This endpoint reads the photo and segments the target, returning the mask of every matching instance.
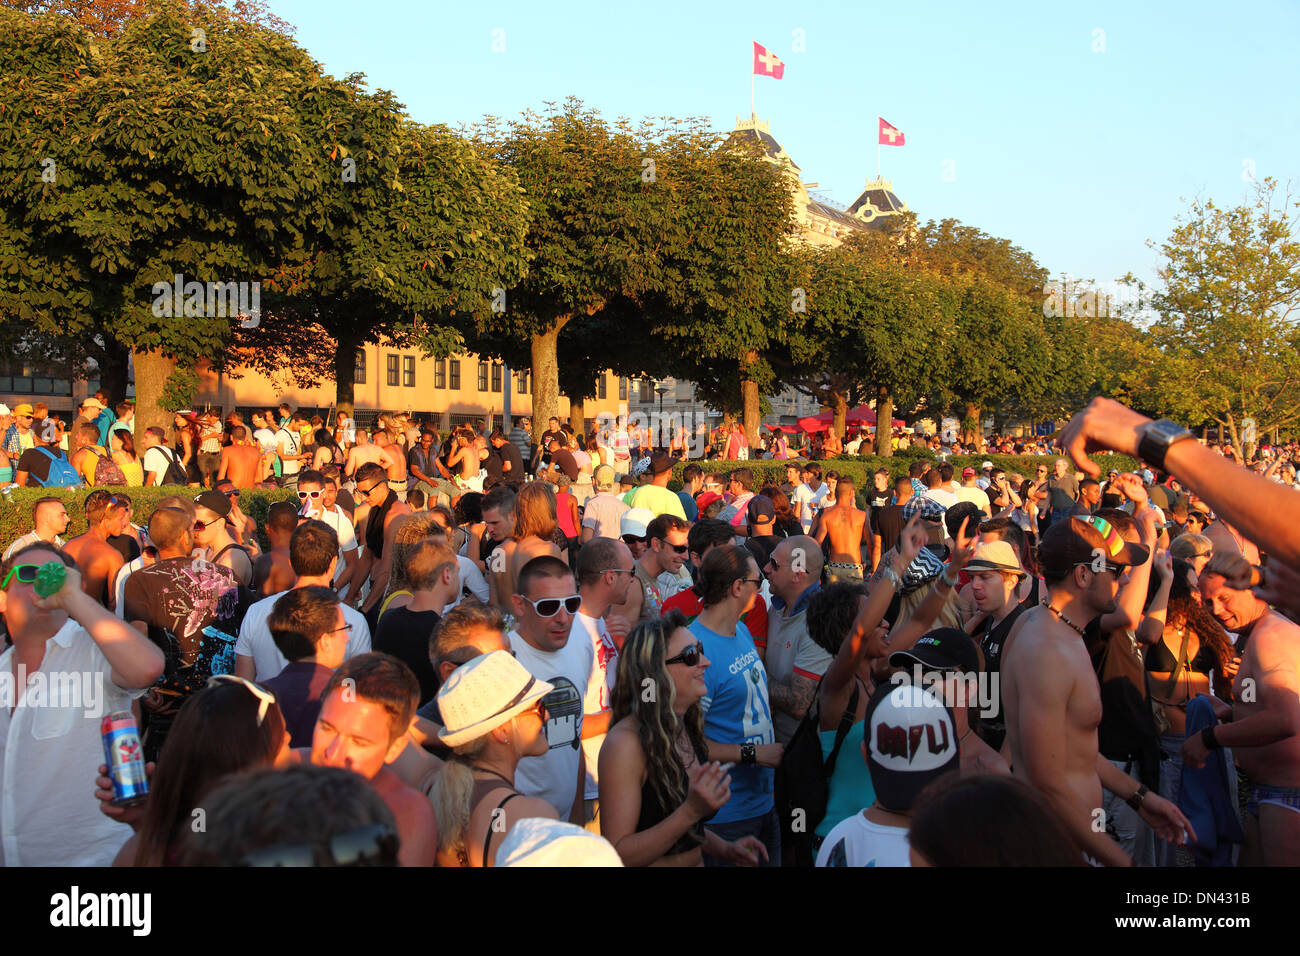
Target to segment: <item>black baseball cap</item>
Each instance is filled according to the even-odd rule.
[[[201,493],[194,498],[195,504],[212,511],[222,518],[227,517],[231,511],[231,503],[226,495],[214,490],[209,490]]]
[[[919,662],[925,669],[946,671],[959,669],[967,674],[981,671],[980,656],[972,637],[965,632],[954,628],[938,628],[925,633],[911,648],[893,652],[889,658],[889,666],[908,668]]]

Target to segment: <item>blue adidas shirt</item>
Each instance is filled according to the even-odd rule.
[[[738,623],[735,637],[719,634],[705,627],[697,617],[688,628],[703,645],[710,664],[704,675],[708,691],[702,702],[705,738],[724,744],[770,744],[775,742],[766,671],[749,632],[743,623]],[[738,764],[731,768],[731,798],[709,822],[730,823],[763,815],[773,809],[774,769]]]

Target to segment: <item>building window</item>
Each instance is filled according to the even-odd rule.
[[[619,394],[618,396],[620,401],[626,401],[628,398],[628,379],[621,377],[619,379]]]
[[[498,363],[493,363],[491,369],[491,390],[495,393],[501,393],[503,389],[502,376],[502,366]]]
[[[486,392],[488,388],[488,363],[481,361],[477,363],[477,389],[481,392]]]
[[[528,393],[528,387],[529,371],[521,371],[516,373],[517,391],[518,395],[524,395]]]
[[[461,386],[461,377],[460,360],[452,358],[449,362],[449,387],[453,390],[459,390]]]
[[[387,385],[395,387],[399,385],[399,356],[394,353],[389,353],[386,357],[386,379]]]
[[[447,385],[446,378],[446,359],[437,359],[435,365],[435,374],[434,387],[437,389],[445,389]]]
[[[403,387],[415,387],[415,358],[412,356],[403,356]]]
[[[654,396],[653,379],[645,378],[640,381],[640,401],[643,403],[653,404],[654,400]]]
[[[597,398],[603,400],[607,398],[607,377],[603,373],[599,378],[597,384]]]
[[[366,381],[366,355],[364,349],[360,349],[356,351],[354,366],[354,383],[363,385]]]

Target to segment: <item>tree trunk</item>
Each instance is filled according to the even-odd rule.
[[[537,428],[536,435],[545,430],[545,423],[552,417],[559,418],[559,391],[557,346],[560,332],[569,319],[564,316],[545,335],[534,335],[531,340],[531,367],[533,379],[532,420]]]
[[[983,433],[979,407],[973,403],[966,402],[965,416],[962,425],[963,430],[962,441],[963,445],[977,444]]]
[[[334,376],[336,385],[336,412],[343,412],[351,419],[354,415],[355,388],[354,387],[356,354],[361,345],[354,340],[341,340],[336,343]]]
[[[832,389],[830,398],[833,410],[833,424],[837,437],[843,440],[845,436],[848,406],[846,394],[843,390]]]
[[[584,400],[570,398],[570,424],[574,431],[577,438],[584,440],[585,447],[585,431],[586,425],[585,421]]]
[[[96,358],[99,368],[100,387],[105,393],[110,408],[126,399],[129,379],[129,364],[130,350],[116,340],[105,334],[105,348],[102,354]]]
[[[136,424],[136,435],[142,434],[143,430],[153,426],[162,427],[169,435],[173,417],[171,413],[161,408],[160,403],[165,383],[176,367],[175,359],[158,352],[143,352],[138,350],[131,353],[135,376]]]
[[[892,427],[893,399],[887,387],[881,386],[877,390],[876,413],[876,433],[875,452],[877,456],[892,457]]]
[[[751,456],[757,455],[759,431],[761,426],[761,405],[758,384],[751,378],[744,374],[741,381],[743,425]],[[748,368],[758,361],[757,350],[749,350],[743,358],[744,367]]]

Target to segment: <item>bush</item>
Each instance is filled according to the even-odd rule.
[[[864,491],[872,487],[874,472],[883,467],[890,471],[891,479],[907,474],[909,465],[919,458],[928,458],[936,463],[940,460],[933,453],[921,454],[916,450],[912,453],[887,458],[871,455],[850,456],[841,455],[832,460],[818,462],[824,475],[828,469],[852,477],[858,491]],[[946,460],[954,467],[958,481],[965,466],[971,466],[978,469],[986,459],[998,466],[1026,477],[1033,476],[1036,466],[1046,463],[1050,464],[1055,456],[1011,455],[952,455]],[[748,467],[754,475],[756,489],[766,483],[781,485],[785,480],[785,466],[793,461],[759,459],[747,461],[695,461],[707,473],[728,472],[741,467]],[[1127,456],[1112,454],[1091,455],[1104,475],[1112,468],[1122,472],[1135,470],[1140,464]],[[677,464],[668,487],[674,491],[682,489],[681,474],[685,464]]]
[[[70,489],[27,487],[15,488],[0,502],[0,550],[33,528],[32,511],[35,502],[42,497],[56,497],[63,501],[70,517],[68,528],[63,537],[68,539],[86,532],[87,526],[83,504],[88,494],[95,489],[79,488]],[[193,498],[201,489],[183,486],[152,487],[110,488],[106,490],[126,495],[132,501],[134,523],[145,526],[158,501],[174,494]],[[240,509],[257,523],[261,539],[270,503],[282,500],[297,500],[292,492],[280,489],[241,490],[239,501]],[[262,540],[262,548],[269,548],[269,542]]]

